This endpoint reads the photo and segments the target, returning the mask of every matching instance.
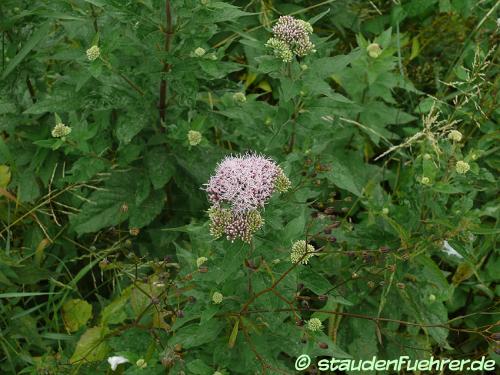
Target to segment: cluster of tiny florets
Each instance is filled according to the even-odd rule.
[[[314,332],[319,331],[323,329],[323,326],[321,320],[317,318],[311,318],[307,323],[307,327],[309,330]]]
[[[212,207],[209,209],[210,227],[210,234],[216,239],[224,235],[225,235],[228,240],[233,241],[238,238],[248,243],[251,241],[253,234],[263,226],[264,220],[256,209],[246,212],[234,212],[227,208],[222,208]]]
[[[205,188],[209,200],[212,205],[208,211],[210,222],[210,230],[213,237],[218,238],[225,235],[227,239],[233,241],[238,238],[250,243],[253,234],[263,226],[264,221],[259,211],[266,203],[274,191],[285,192],[292,185],[279,166],[273,161],[262,156],[250,154],[239,156],[230,156],[223,160],[217,167],[215,173],[210,179]]]
[[[189,144],[192,146],[194,146],[198,145],[201,141],[202,140],[202,136],[200,132],[192,130],[191,130],[189,131],[188,132],[188,136],[187,134]]]
[[[299,240],[292,245],[292,249],[290,254],[290,258],[292,263],[307,264],[310,258],[315,255],[315,250],[313,246],[309,244],[307,244],[305,240]]]
[[[70,134],[71,132],[71,128],[62,123],[57,123],[54,127],[51,132],[52,137],[57,138],[61,138],[66,136]]]
[[[246,102],[247,99],[246,98],[245,94],[242,92],[237,92],[233,94],[233,100],[238,103],[242,104]]]
[[[467,162],[463,161],[458,161],[456,164],[455,168],[457,173],[461,174],[465,174],[470,170],[470,166]]]
[[[275,184],[278,176],[284,176],[280,167],[273,161],[265,157],[254,154],[248,154],[240,156],[232,156],[228,157],[221,162],[216,169],[215,173],[210,179],[206,188],[210,202],[218,207],[223,203],[229,204],[233,212],[247,212],[253,210],[262,208],[276,188]]]
[[[205,55],[206,51],[204,48],[199,47],[195,49],[193,53],[195,57],[201,57]]]
[[[220,292],[214,292],[212,296],[212,300],[214,304],[220,304],[223,300],[224,297],[223,296]]]
[[[100,57],[100,50],[98,46],[97,45],[93,45],[86,51],[86,55],[89,61],[93,61]]]
[[[275,55],[285,62],[290,62],[293,58],[293,56],[304,56],[314,51],[314,44],[311,42],[309,37],[313,30],[312,26],[308,22],[297,19],[291,16],[281,16],[272,29],[273,37],[267,41],[266,46],[274,50]]]
[[[463,137],[461,132],[456,130],[451,130],[448,134],[448,139],[454,142],[459,142],[462,140],[462,136]]]

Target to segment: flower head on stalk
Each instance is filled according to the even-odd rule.
[[[265,157],[251,153],[243,155],[226,157],[217,167],[215,173],[206,185],[205,190],[212,205],[208,212],[210,220],[210,230],[213,237],[218,238],[225,235],[227,239],[233,241],[238,238],[250,243],[253,234],[263,226],[264,221],[260,214],[259,209],[263,208],[266,203],[275,191],[284,192],[290,187],[290,182],[280,167],[273,161]]]
[[[274,36],[267,41],[266,46],[274,50],[275,55],[285,62],[290,62],[295,55],[301,57],[315,51],[314,45],[310,40],[310,36],[313,32],[313,28],[308,22],[297,19],[291,16],[281,16],[273,27],[272,30]]]

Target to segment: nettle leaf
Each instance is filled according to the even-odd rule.
[[[224,2],[217,1],[219,2],[210,2],[209,7],[209,14],[207,18],[203,19],[204,23],[214,23],[218,22],[231,21],[243,16],[252,15],[250,13],[243,11],[238,7],[234,5]]]
[[[130,218],[130,226],[140,228],[150,223],[161,211],[165,202],[165,193],[162,191],[154,191],[143,201],[138,204],[136,200],[137,185],[137,181],[145,176],[132,171],[130,172],[115,172],[105,184],[104,188],[96,191],[90,195],[89,201],[84,204],[79,214],[72,218],[71,223],[73,228],[79,235],[87,233],[95,232],[106,227],[117,225]]]
[[[335,158],[332,162],[332,171],[326,176],[330,181],[340,188],[344,189],[358,196],[362,196],[364,188],[370,179],[374,177],[377,168],[375,166],[371,166],[364,164],[360,161],[353,158]]]
[[[214,338],[219,336],[224,327],[224,323],[216,319],[212,319],[203,324],[194,324],[183,327],[176,331],[176,334],[169,340],[168,345],[173,346],[177,344],[182,344],[183,347],[187,349],[200,346],[212,342]]]
[[[160,190],[151,192],[151,193],[147,199],[142,202],[138,205],[134,205],[129,208],[130,214],[130,218],[129,223],[130,227],[134,227],[141,228],[151,223],[154,219],[154,218],[160,214],[164,206],[166,198],[165,192]]]
[[[135,112],[124,116],[120,116],[118,120],[116,131],[116,136],[121,144],[126,144],[130,143],[133,138],[147,125],[147,118],[143,115]]]
[[[154,188],[157,189],[161,188],[168,182],[175,172],[175,168],[173,164],[174,159],[166,153],[165,147],[155,147],[147,152],[145,157],[145,161],[148,172],[149,177]]]
[[[37,181],[35,173],[27,169],[18,177],[18,197],[21,202],[32,202],[40,196],[40,188]]]
[[[123,205],[133,201],[135,192],[133,184],[130,183],[133,177],[127,173],[114,173],[107,182],[104,188],[96,191],[89,197],[89,201],[84,204],[80,212],[71,222],[74,229],[79,234],[95,232],[105,227],[117,225],[125,220],[129,218],[129,212],[122,209]]]
[[[304,211],[298,212],[298,216],[289,222],[285,227],[283,231],[283,239],[286,244],[290,243],[293,241],[305,238],[306,234],[305,232],[306,218]]]
[[[92,315],[92,307],[89,303],[84,300],[78,299],[73,299],[68,301],[63,305],[62,310],[62,314],[64,323],[66,328],[69,332],[73,332],[77,331],[88,322]]]

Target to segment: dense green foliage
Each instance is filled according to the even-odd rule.
[[[0,87],[0,374],[112,374],[107,358],[120,355],[129,359],[114,374],[292,374],[298,355],[362,359],[381,358],[488,358],[500,361],[497,331],[500,263],[497,247],[500,215],[498,195],[499,156],[498,43],[498,0],[449,0],[223,1],[209,0],[1,0],[0,5],[1,58]],[[250,243],[211,238],[204,185],[225,155],[252,151],[275,159],[292,183],[287,193],[273,195],[263,212],[265,223]],[[315,51],[283,63],[266,44],[279,15],[292,15],[312,24]],[[306,265],[290,262],[292,244],[304,239],[317,250]],[[308,323],[313,317],[321,320],[323,328],[314,332]]]

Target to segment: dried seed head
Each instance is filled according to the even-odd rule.
[[[140,232],[140,229],[135,227],[129,229],[129,234],[132,236],[138,236]]]

